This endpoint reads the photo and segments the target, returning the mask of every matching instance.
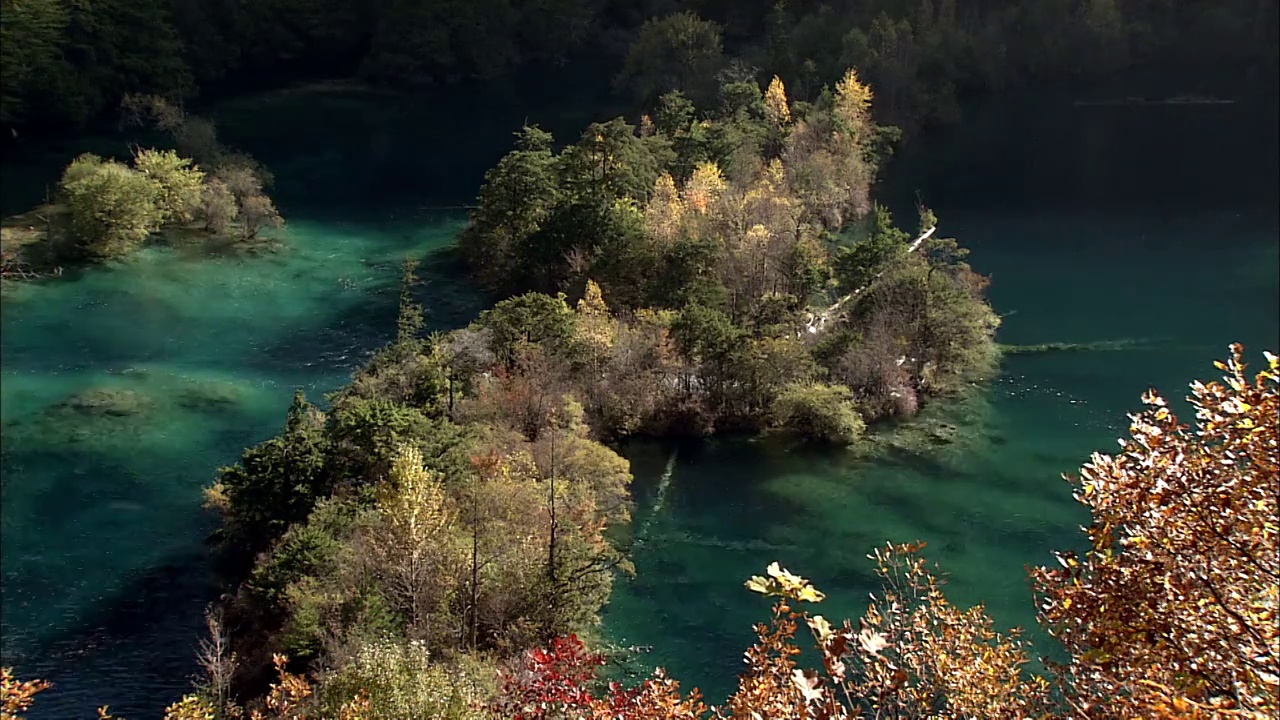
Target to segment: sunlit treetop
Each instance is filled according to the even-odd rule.
[[[791,115],[785,90],[782,80],[775,75],[767,88],[764,98],[764,105],[767,117],[773,125],[783,125],[791,121]]]

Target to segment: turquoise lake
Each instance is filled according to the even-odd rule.
[[[1274,102],[1197,107],[1075,107],[1061,98],[1030,98],[974,110],[963,125],[916,139],[889,166],[879,194],[905,221],[917,194],[938,211],[943,231],[972,249],[971,264],[992,277],[991,300],[1004,319],[999,338],[1006,344],[1120,341],[1112,350],[1007,357],[996,380],[953,401],[933,404],[917,422],[880,430],[867,453],[839,453],[733,439],[678,446],[636,442],[624,446],[636,474],[635,578],[619,578],[601,633],[615,643],[654,647],[637,665],[661,665],[717,702],[728,691],[766,604],[741,584],[776,559],[828,593],[824,615],[860,615],[875,584],[866,555],[879,543],[920,539],[948,573],[953,600],[984,603],[1002,627],[1035,623],[1023,566],[1051,561],[1050,549],[1074,546],[1084,517],[1061,478],[1096,450],[1111,451],[1148,386],[1177,398],[1238,340],[1254,360],[1280,345],[1277,115]],[[276,197],[289,222],[282,251],[258,256],[196,257],[192,251],[150,249],[125,263],[6,293],[0,314],[3,662],[56,683],[31,718],[89,718],[99,703],[136,720],[155,716],[188,685],[204,604],[216,596],[203,539],[214,521],[200,509],[200,490],[245,447],[276,432],[295,387],[315,398],[343,384],[355,366],[393,334],[399,260],[448,248],[481,178],[525,116],[570,139],[599,106],[567,89],[532,105],[518,95],[414,103],[351,93],[289,93],[222,104],[214,112],[224,139],[260,157],[277,173]],[[432,327],[464,324],[485,305],[446,253],[429,254],[421,294]],[[3,166],[4,212],[26,209],[76,151],[120,142],[107,139],[54,148]],[[128,392],[133,414],[94,418],[68,411],[65,401],[86,390]],[[958,428],[945,443],[930,438],[943,423]]]

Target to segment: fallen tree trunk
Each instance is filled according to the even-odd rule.
[[[882,276],[885,271],[881,270],[867,283],[842,297],[830,306],[811,318],[806,324],[805,332],[812,334],[820,332],[824,329],[828,321],[849,301],[856,298]],[[934,225],[920,234],[908,247],[907,254],[913,253],[930,237],[935,233],[938,226]]]

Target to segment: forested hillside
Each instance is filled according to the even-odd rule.
[[[1210,84],[1231,84],[1250,76],[1274,79],[1277,51],[1276,3],[1254,0],[1172,2],[1157,0],[1033,0],[969,3],[947,0],[807,1],[739,3],[716,0],[682,3],[667,0],[380,0],[364,3],[285,0],[108,0],[86,3],[63,0],[4,0],[0,24],[0,71],[6,79],[0,101],[0,125],[29,132],[64,132],[104,118],[127,92],[193,100],[308,81],[341,79],[409,90],[440,83],[486,81],[520,68],[563,62],[580,52],[615,70],[619,91],[644,96],[676,87],[703,101],[681,78],[694,78],[705,87],[720,72],[761,80],[779,74],[799,99],[814,100],[822,85],[835,82],[846,67],[857,66],[879,92],[881,118],[902,125],[952,120],[962,97],[1030,84],[1074,83],[1157,66],[1178,71],[1195,90],[1205,84],[1193,79],[1208,73]]]

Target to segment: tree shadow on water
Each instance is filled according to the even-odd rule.
[[[108,703],[114,712],[132,718],[157,717],[186,690],[197,671],[195,653],[203,631],[203,608],[218,596],[218,588],[212,575],[209,555],[203,551],[175,554],[154,567],[130,575],[117,592],[99,602],[81,621],[45,636],[31,634],[10,636],[10,628],[5,627],[5,664],[13,664],[20,677],[43,677],[55,686],[40,696],[29,718],[35,720],[95,717],[94,708]]]
[[[342,373],[344,377],[359,368],[371,355],[394,339],[399,298],[398,282],[392,280],[383,288],[365,295],[362,300],[325,315],[309,326],[294,329],[263,348],[249,360],[250,366],[259,371],[278,374],[298,372],[300,364],[309,373]],[[476,289],[456,252],[447,248],[431,252],[423,258],[418,272],[420,279],[413,292],[415,301],[422,305],[427,332],[446,331],[464,326],[476,318],[487,305],[487,299]],[[398,277],[399,267],[377,267],[379,275]]]

